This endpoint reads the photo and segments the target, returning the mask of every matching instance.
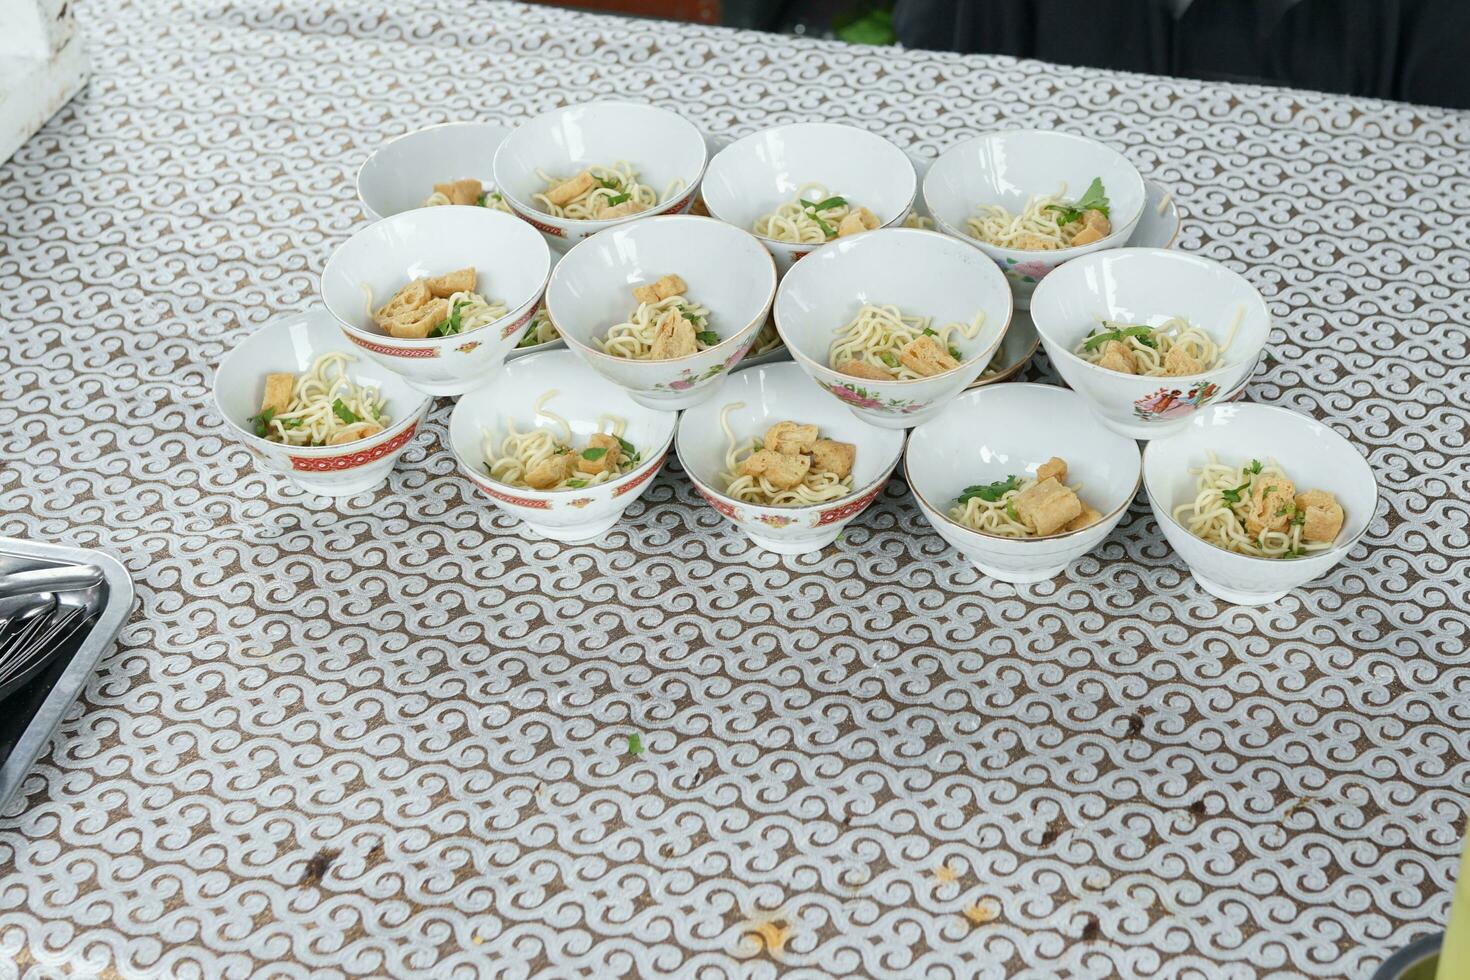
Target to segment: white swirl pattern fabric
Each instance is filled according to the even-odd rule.
[[[1390,951],[1443,923],[1470,779],[1470,654],[1467,650],[1467,313],[1470,114],[1287,90],[1149,78],[994,58],[882,50],[502,4],[367,0],[343,7],[292,0],[84,0],[96,78],[0,171],[0,353],[0,534],[103,548],[130,567],[141,601],[121,639],[0,821],[0,976],[269,977],[1362,977]],[[214,414],[207,390],[222,354],[270,317],[311,307],[325,257],[365,220],[353,193],[355,168],[383,140],[431,122],[487,117],[511,123],[565,102],[634,93],[726,136],[806,118],[852,122],[929,155],[988,128],[1055,125],[1104,138],[1173,190],[1186,215],[1180,245],[1237,268],[1270,298],[1272,353],[1247,396],[1326,419],[1367,453],[1386,500],[1365,538],[1330,576],[1259,612],[1226,607],[1197,590],[1139,498],[1106,544],[1052,581],[1021,590],[982,578],[928,528],[900,481],[820,556],[786,559],[753,549],[671,465],[602,543],[574,547],[530,539],[454,471],[441,399],[384,488],[334,504],[261,472]]]

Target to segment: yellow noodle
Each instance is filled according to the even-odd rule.
[[[356,361],[354,356],[340,352],[329,352],[316,358],[308,370],[295,379],[291,401],[286,411],[272,416],[266,427],[268,440],[294,446],[322,446],[353,422],[346,421],[333,408],[339,400],[344,411],[356,417],[358,421],[377,423],[381,428],[390,425],[392,421],[385,411],[386,401],[376,387],[357,384],[347,374],[347,365]]]
[[[633,214],[647,210],[661,203],[667,203],[684,190],[686,182],[677,178],[666,187],[662,195],[656,194],[653,188],[638,181],[639,174],[625,161],[618,161],[610,167],[596,166],[585,167],[598,182],[589,190],[563,205],[554,205],[545,194],[572,177],[558,177],[538,168],[537,175],[546,185],[543,192],[532,194],[532,202],[543,211],[555,217],[573,220],[601,220],[596,213],[610,200],[627,193],[629,202],[638,205]],[[604,186],[604,181],[615,186]]]
[[[1254,473],[1254,461],[1232,466],[1220,463],[1214,453],[1210,451],[1206,465],[1188,471],[1196,477],[1196,494],[1193,500],[1180,504],[1173,509],[1171,516],[1191,533],[1217,547],[1240,554],[1271,559],[1291,558],[1331,549],[1334,543],[1303,540],[1301,522],[1293,520],[1285,532],[1264,529],[1253,538],[1246,530],[1245,522],[1252,512],[1251,494],[1258,480],[1289,479],[1274,460],[1268,460]],[[1226,502],[1224,495],[1227,491],[1237,492],[1240,500],[1233,504]]]
[[[829,472],[817,473],[809,470],[801,484],[788,489],[775,488],[763,477],[753,477],[739,473],[739,466],[743,461],[761,448],[761,440],[753,438],[738,441],[728,421],[729,412],[745,407],[743,402],[725,404],[721,412],[720,423],[727,440],[724,470],[718,475],[726,495],[744,502],[769,506],[803,506],[836,500],[853,492],[851,476],[839,477]]]
[[[545,408],[546,403],[558,394],[555,389],[542,394],[533,405],[533,417],[547,419],[551,428],[536,426],[524,432],[518,432],[512,419],[506,419],[506,436],[499,438],[488,430],[482,432],[482,451],[487,472],[493,479],[512,487],[529,488],[525,476],[538,465],[555,454],[566,452],[578,452],[573,445],[573,434],[567,419]],[[641,455],[624,451],[616,469],[591,474],[576,472],[549,490],[555,491],[583,489],[616,479],[636,468],[641,462]],[[597,431],[623,438],[626,421],[613,415],[603,415],[597,419]]]
[[[656,325],[667,310],[678,307],[697,333],[709,331],[709,309],[692,302],[680,293],[652,303],[642,303],[622,322],[611,327],[604,338],[593,338],[593,344],[600,350],[611,355],[631,359],[651,360]],[[715,345],[696,338],[697,350],[703,350]]]
[[[836,330],[836,336],[829,349],[829,366],[833,367],[850,360],[862,361],[886,371],[896,380],[910,380],[926,377],[899,362],[898,354],[903,347],[930,330],[931,318],[904,314],[896,307],[866,304],[853,319]],[[953,346],[951,338],[957,333],[966,340],[973,340],[981,330],[986,316],[982,311],[967,325],[954,321],[932,330],[936,341],[946,351]],[[955,358],[963,363],[965,357]]]
[[[836,237],[836,227],[853,209],[846,203],[817,211],[805,207],[802,202],[820,203],[834,196],[820,183],[811,183],[800,186],[794,197],[778,206],[775,211],[757,218],[751,227],[755,234],[772,240],[795,244],[822,244]],[[832,231],[831,235],[817,222],[818,216]]]

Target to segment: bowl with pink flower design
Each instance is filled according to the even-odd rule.
[[[1119,152],[1094,139],[1057,131],[1020,130],[985,134],[950,148],[926,171],[922,187],[924,201],[940,230],[973,242],[991,258],[1009,281],[1018,309],[1027,309],[1037,285],[1063,263],[1090,253],[1125,245],[1140,222],[1147,197],[1145,182],[1136,167]],[[1111,231],[1100,240],[1083,245],[1044,251],[1005,247],[970,236],[968,221],[979,205],[1000,205],[1013,215],[1019,215],[1033,196],[1056,193],[1073,202],[1083,195],[1094,179],[1101,180],[1107,203]]]
[[[848,411],[814,387],[799,366],[788,361],[749,367],[732,376],[714,397],[681,413],[675,442],[682,468],[711,507],[738,527],[757,547],[781,554],[803,554],[820,550],[833,542],[842,530],[875,502],[899,461],[904,442],[904,432],[874,425]],[[810,504],[773,505],[730,494],[732,436],[736,447],[750,439],[761,439],[772,426],[784,420],[818,427],[819,437],[855,446],[846,494]]]
[[[774,309],[777,328],[793,357],[820,389],[864,420],[881,427],[910,428],[931,417],[981,375],[1002,342],[1012,320],[1012,298],[1003,276],[983,253],[964,241],[932,231],[906,228],[881,229],[832,242],[795,264],[780,283]],[[902,315],[927,317],[933,329],[952,323],[962,325],[948,339],[959,366],[910,380],[858,377],[837,368],[831,351],[839,332],[865,305],[897,307]]]
[[[579,243],[556,265],[546,295],[546,309],[569,348],[596,372],[626,390],[634,402],[665,412],[684,409],[713,396],[733,367],[740,362],[755,341],[773,302],[777,278],[773,259],[756,238],[744,230],[703,216],[671,215],[643,219],[609,229]],[[684,281],[686,302],[708,309],[708,318],[698,324],[701,350],[665,359],[629,359],[603,347],[611,327],[626,322],[640,307],[631,290],[672,275]]]

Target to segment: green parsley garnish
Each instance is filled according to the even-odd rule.
[[[938,332],[929,327],[925,327],[922,332],[922,335],[927,336],[938,336]]]
[[[635,733],[627,736],[627,753],[631,755],[640,755],[643,751],[643,745],[639,734]]]
[[[961,351],[956,347],[951,344],[948,348],[948,352],[953,359],[957,361],[964,360]]]
[[[596,461],[602,458],[608,451],[606,447],[594,447],[582,451],[581,457],[588,461]]]
[[[360,417],[353,412],[338,398],[332,403],[332,411],[339,419],[345,423],[350,424],[360,421]]]
[[[696,335],[697,341],[707,347],[717,345],[720,341],[719,335],[715,331],[709,330],[698,331]]]
[[[607,199],[606,206],[610,208],[615,207],[631,199],[631,193],[623,192]]]
[[[1013,500],[1010,501],[1007,501],[1005,509],[1008,517],[1016,523],[1023,523],[1015,509]]]
[[[1226,489],[1221,492],[1223,501],[1228,504],[1234,504],[1239,503],[1242,497],[1250,489],[1250,480],[1240,486],[1230,489]]]
[[[1262,463],[1257,459],[1252,459],[1249,465],[1244,469],[1248,472],[1255,474],[1259,474],[1262,469]]]
[[[899,367],[899,362],[896,356],[888,351],[880,351],[877,356],[887,367],[895,369]]]
[[[283,428],[292,429],[300,428],[303,424],[303,420],[299,418],[289,419],[281,420],[280,424]]]
[[[601,187],[605,189],[617,190],[621,190],[621,184],[618,180],[610,178],[603,178],[599,177],[595,178]]]
[[[1046,208],[1058,212],[1060,224],[1065,225],[1079,220],[1083,212],[1090,210],[1097,210],[1105,216],[1109,215],[1109,201],[1106,197],[1101,177],[1093,180],[1080,199],[1070,206],[1053,204]]]
[[[833,196],[819,202],[813,202],[803,199],[799,199],[799,203],[807,213],[819,226],[826,238],[830,239],[836,237],[836,230],[820,216],[819,212],[846,205],[845,197]]]
[[[575,479],[570,479],[566,482],[568,487],[578,489],[583,488],[587,485],[587,481],[584,479],[577,478]]]
[[[263,410],[260,414],[251,417],[246,420],[247,424],[253,424],[255,433],[258,437],[265,438],[269,430],[269,424],[275,414],[274,408],[268,408]]]
[[[1090,335],[1083,344],[1084,351],[1091,351],[1104,344],[1113,341],[1120,341],[1130,337],[1137,338],[1140,344],[1152,348],[1157,348],[1157,343],[1152,337],[1153,328],[1145,325],[1137,325],[1117,328]]]
[[[450,316],[437,324],[430,331],[428,336],[432,337],[449,336],[459,333],[461,328],[461,316],[462,306],[466,304],[467,300],[461,300],[454,303]]]
[[[1018,488],[1019,478],[1015,475],[1011,475],[1002,481],[998,481],[985,485],[976,485],[965,488],[961,496],[957,499],[957,503],[964,503],[973,498],[977,498],[987,502],[994,502],[999,500],[1007,493]]]
[[[477,196],[476,205],[482,207],[486,207],[486,193],[482,192]]]

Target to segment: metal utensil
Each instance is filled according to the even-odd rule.
[[[65,643],[90,619],[90,610],[86,607],[58,606],[53,594],[49,604],[34,606],[21,616],[13,617],[0,632],[0,702],[23,686],[48,663],[54,654],[64,648]]]
[[[91,565],[72,565],[28,570],[0,575],[0,600],[15,596],[42,593],[49,593],[88,589],[102,584],[104,577],[101,569]]]

